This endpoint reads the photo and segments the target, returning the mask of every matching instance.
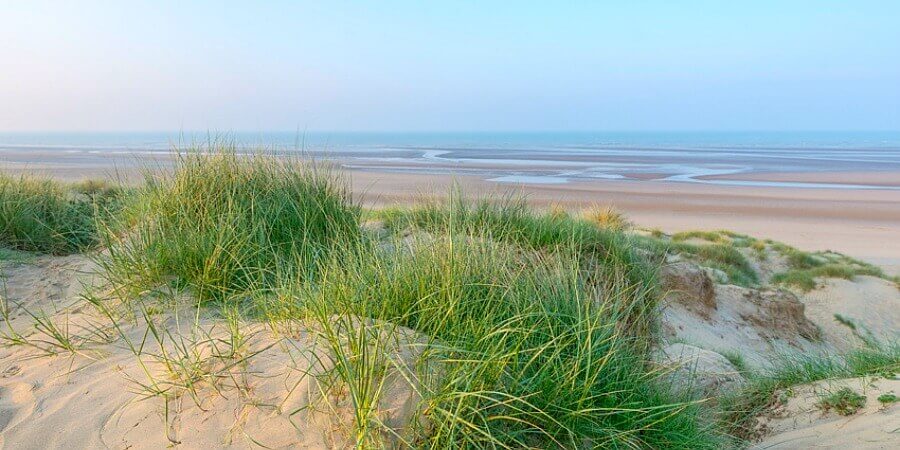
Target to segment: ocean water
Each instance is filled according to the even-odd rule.
[[[217,141],[231,141],[250,152],[258,148],[287,153],[298,152],[316,157],[332,159],[351,170],[475,175],[500,183],[564,183],[595,180],[622,180],[725,184],[741,186],[776,186],[800,188],[837,188],[848,189],[897,188],[869,183],[807,183],[728,179],[730,175],[760,172],[897,172],[900,178],[900,132],[755,132],[709,133],[693,132],[499,133],[381,133],[261,132],[253,133],[140,132],[136,133],[0,133],[0,160],[42,162],[53,160],[96,163],[130,155],[164,155],[176,148],[185,148]]]

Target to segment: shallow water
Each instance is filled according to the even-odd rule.
[[[798,188],[883,189],[898,190],[898,186],[853,180],[837,183],[729,179],[729,175],[766,172],[812,173],[821,172],[897,172],[900,179],[900,133],[488,133],[233,133],[226,135],[160,132],[156,133],[0,133],[0,159],[26,163],[64,162],[75,164],[111,164],[129,156],[146,157],[166,156],[173,148],[219,140],[232,140],[248,150],[261,147],[277,152],[304,154],[334,160],[350,169],[408,173],[477,175],[494,182],[552,184],[609,179]]]

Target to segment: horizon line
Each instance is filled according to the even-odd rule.
[[[538,129],[534,130],[518,129],[464,129],[442,130],[409,130],[395,129],[373,130],[353,130],[325,129],[313,130],[269,129],[231,129],[227,130],[211,129],[129,129],[118,130],[106,129],[94,129],[90,130],[78,129],[56,129],[0,130],[0,134],[99,134],[158,133],[177,134],[184,133],[196,134],[200,133],[217,135],[261,133],[293,133],[298,135],[311,134],[533,134],[576,133],[620,133],[624,134],[639,133],[900,133],[900,129],[749,129],[585,129]]]

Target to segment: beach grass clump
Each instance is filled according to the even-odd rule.
[[[817,404],[823,411],[835,411],[838,415],[847,416],[855,414],[858,410],[864,407],[866,403],[866,397],[847,387],[844,387],[835,391],[822,396]]]
[[[548,209],[547,213],[549,217],[559,220],[565,219],[571,217],[570,212],[563,206],[558,204],[554,204]]]
[[[727,359],[731,364],[738,372],[742,374],[750,371],[749,366],[743,354],[736,350],[731,349],[729,350],[723,350],[717,352]]]
[[[747,287],[758,285],[759,276],[746,256],[729,241],[721,241],[717,240],[708,244],[697,244],[685,241],[691,238],[698,238],[699,234],[688,233],[683,235],[679,240],[653,237],[653,235],[636,237],[636,245],[653,255],[679,254],[684,255],[695,261],[699,265],[719,270],[727,275],[730,283]]]
[[[884,407],[891,404],[896,403],[900,400],[896,394],[892,393],[887,393],[885,394],[881,394],[877,399]]]
[[[857,330],[857,326],[853,320],[845,316],[837,313],[833,315],[835,321],[845,326],[851,330],[855,332]]]
[[[773,276],[772,282],[797,288],[803,291],[808,291],[818,287],[817,278],[838,278],[850,280],[857,276],[865,275],[877,277],[894,282],[898,281],[897,277],[888,276],[882,269],[876,266],[842,254],[829,251],[819,252],[805,252],[785,244],[777,242],[769,242],[770,247],[783,256],[787,263],[788,269]]]
[[[693,239],[707,241],[711,243],[730,244],[736,247],[743,248],[758,246],[762,244],[763,249],[765,246],[765,242],[750,236],[728,230],[689,230],[676,233],[671,236],[672,241],[688,241]]]
[[[721,232],[717,231],[693,230],[691,231],[687,231],[675,233],[670,237],[674,241],[686,241],[692,239],[698,239],[708,241],[714,243],[725,243],[730,242],[729,238]]]
[[[615,230],[625,230],[631,227],[631,223],[623,213],[613,206],[604,206],[596,205],[581,212],[582,218],[603,228]]]
[[[17,250],[63,255],[83,251],[98,244],[97,219],[98,214],[106,214],[119,200],[121,190],[96,181],[97,185],[104,184],[106,189],[89,193],[81,189],[82,184],[70,185],[53,180],[26,175],[16,176],[0,174],[0,245]]]
[[[6,248],[0,247],[0,263],[19,263],[27,261],[31,259],[36,254],[22,251],[13,250]],[[2,280],[2,275],[0,275],[0,280]]]
[[[116,219],[102,222],[108,254],[99,259],[118,298],[141,300],[141,311],[147,311],[146,295],[173,288],[190,290],[199,307],[237,306],[273,325],[303,320],[331,345],[331,373],[319,381],[340,384],[354,408],[354,439],[360,446],[375,445],[393,432],[380,422],[379,402],[387,375],[397,363],[379,343],[385,332],[396,337],[397,327],[411,329],[426,339],[423,361],[407,373],[424,401],[422,428],[411,437],[404,435],[405,444],[441,448],[547,448],[626,447],[714,448],[719,442],[717,434],[701,418],[701,406],[660,382],[664,374],[649,362],[658,299],[653,270],[641,261],[626,235],[570,216],[537,214],[516,200],[454,203],[380,212],[377,216],[394,235],[362,235],[360,213],[339,177],[319,166],[262,155],[244,157],[227,148],[210,153],[180,153],[172,171],[148,173],[143,186],[135,191]]]
[[[580,255],[602,269],[612,271],[627,278],[634,285],[656,286],[655,272],[639,254],[630,236],[617,229],[599,226],[595,223],[578,217],[550,212],[542,214],[531,209],[523,197],[503,196],[471,201],[458,191],[454,191],[446,201],[423,201],[414,207],[385,209],[376,213],[387,229],[397,233],[424,233],[476,236],[498,242],[517,245],[530,250],[551,251],[561,248],[574,249]]]
[[[768,248],[765,242],[760,240],[754,240],[749,243],[749,247],[754,251],[757,258],[761,261],[766,261],[769,257]]]
[[[137,190],[118,219],[106,223],[104,236],[110,253],[101,262],[109,280],[123,299],[134,298],[164,286],[191,289],[201,302],[273,287],[278,277],[307,279],[314,274],[318,262],[336,248],[359,238],[359,208],[353,203],[344,181],[328,168],[290,158],[257,154],[250,156],[237,155],[233,146],[219,145],[211,149],[194,149],[177,154],[173,171],[146,172],[143,186]]]
[[[694,230],[676,233],[669,238],[662,236],[644,236],[638,241],[642,246],[653,254],[677,253],[688,256],[700,265],[721,270],[727,275],[731,283],[747,287],[759,285],[759,275],[748,256],[761,263],[770,259],[770,253],[782,256],[787,268],[771,277],[772,283],[799,288],[805,292],[817,288],[817,278],[835,278],[852,279],[856,276],[865,275],[879,277],[896,283],[898,278],[888,276],[877,266],[834,252],[805,252],[783,243],[770,240],[763,240],[725,230],[711,231]]]
[[[486,229],[482,235],[422,235],[390,246],[366,244],[323,267],[318,283],[298,283],[291,292],[280,296],[284,305],[265,303],[259,307],[291,316],[304,314],[317,320],[324,329],[336,317],[362,317],[409,328],[425,336],[436,369],[427,384],[421,382],[428,428],[414,438],[415,445],[430,448],[706,448],[719,444],[714,432],[700,420],[701,407],[674,394],[659,380],[662,375],[647,361],[650,335],[636,333],[630,321],[651,321],[651,314],[635,308],[653,310],[654,305],[646,300],[651,288],[622,278],[608,278],[612,272],[586,263],[575,244],[549,252],[495,240]],[[375,434],[380,430],[368,408],[381,383],[376,379],[362,383],[350,374],[381,374],[375,354],[376,345],[332,345],[344,353],[341,373],[359,411],[356,427]],[[414,372],[409,379],[429,378]],[[369,442],[373,439],[357,436],[357,442]]]
[[[883,278],[887,278],[883,271],[878,267],[865,263],[847,263],[843,262],[827,263],[818,262],[810,266],[805,265],[810,261],[819,261],[806,258],[804,264],[799,266],[807,268],[796,268],[776,274],[772,278],[773,282],[798,288],[804,291],[815,289],[818,285],[816,279],[821,278],[838,278],[850,280],[857,276],[865,275]]]

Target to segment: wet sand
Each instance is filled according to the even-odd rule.
[[[700,176],[699,179],[714,180],[736,180],[782,182],[826,183],[900,187],[900,172],[887,171],[854,172],[842,171],[833,172],[761,172],[740,174]]]

